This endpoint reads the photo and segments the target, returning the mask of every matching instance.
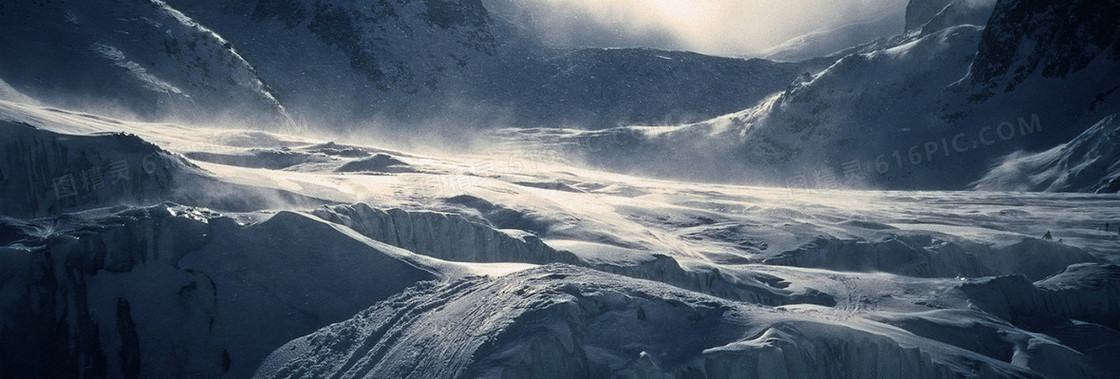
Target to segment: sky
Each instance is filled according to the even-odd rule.
[[[488,0],[488,5],[494,10],[518,9],[512,17],[530,21],[546,42],[562,46],[612,47],[649,47],[695,51],[714,55],[743,56],[757,55],[788,40],[808,33],[831,29],[856,22],[865,22],[891,15],[900,15],[908,0],[785,0],[775,1],[753,0]]]

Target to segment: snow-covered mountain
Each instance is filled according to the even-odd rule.
[[[741,109],[778,89],[812,64],[787,64],[638,49],[551,49],[502,18],[494,18],[480,1],[385,1],[340,3],[306,0],[285,2],[239,2],[215,7],[210,2],[176,1],[172,3],[233,38],[247,57],[276,85],[288,104],[314,117],[356,119],[380,115],[409,127],[426,122],[473,126],[562,126],[599,127],[641,123],[696,121]],[[292,58],[287,52],[293,47],[315,54],[315,62]]]
[[[1110,378],[1120,369],[1120,198],[1110,192],[1120,190],[1119,26],[1113,23],[1120,4],[1010,0],[913,0],[904,19],[907,30],[794,64],[642,49],[546,49],[474,0],[35,1],[0,4],[0,377],[349,377],[722,378],[807,377],[899,378]],[[424,124],[492,127],[479,151],[393,149],[367,135],[371,116],[385,133],[425,139]],[[312,130],[286,129],[294,120],[333,130],[358,130],[346,142]],[[981,189],[986,191],[851,191],[842,187]],[[788,50],[797,54],[832,42],[827,38]],[[608,127],[618,123],[675,124],[684,125]]]
[[[677,127],[655,128],[625,128],[603,133],[575,133],[560,140],[561,146],[588,139],[601,141],[593,145],[613,147],[583,152],[587,160],[602,167],[674,177],[817,188],[856,187],[942,189],[964,189],[1000,157],[1019,150],[1040,151],[1067,142],[1119,108],[1120,56],[1116,54],[1119,34],[1113,19],[1120,6],[1093,2],[1042,3],[1008,0],[996,3],[963,1],[927,5],[939,11],[919,12],[915,1],[908,16],[910,32],[850,49],[826,69],[801,76],[784,89],[751,108],[708,121]],[[993,10],[990,18],[980,18],[989,5]]]
[[[242,126],[271,126],[290,122],[289,116],[251,64],[245,61],[226,39],[161,1],[136,0],[105,2],[36,0],[7,3],[0,10],[0,78],[13,88],[31,97],[59,106],[148,119],[172,119],[201,123],[229,122],[235,117]]]
[[[1022,152],[1013,153],[1005,157],[973,186],[977,189],[989,190],[1086,192],[1107,193],[1120,192],[1120,122],[1114,114],[1102,120],[1097,124],[1071,141],[1043,152],[1033,154]]]
[[[199,122],[246,123],[278,130],[287,117],[324,129],[358,131],[375,121],[383,128],[415,129],[430,125],[468,127],[513,126],[572,126],[596,128],[633,124],[694,122],[747,108],[806,70],[816,70],[828,62],[780,63],[641,49],[589,49],[548,47],[506,20],[493,17],[479,0],[463,0],[330,2],[318,0],[280,1],[138,1],[130,2],[24,2],[5,7],[0,54],[0,77],[24,94],[69,108],[136,113],[148,120],[175,119]],[[256,110],[264,116],[242,111],[235,121],[224,110]]]
[[[1120,4],[1111,3],[1103,4],[1093,1],[1073,1],[1054,4],[1030,1],[999,1],[985,31],[969,76],[980,92],[974,95],[982,99],[1002,92],[1010,93],[1020,86],[1028,86],[1030,81],[1058,80],[1087,86],[1070,91],[1063,88],[1048,88],[1048,95],[1067,95],[1058,91],[1080,96],[1075,100],[1090,99],[1089,103],[1079,105],[1092,109],[1102,104],[1120,85],[1114,76],[1120,59],[1120,27],[1114,22],[1120,15]],[[1102,83],[1080,82],[1080,78],[1104,81]]]
[[[312,0],[290,1],[172,1],[168,3],[226,36],[277,90],[282,101],[309,118],[323,115],[324,120],[340,122],[356,120],[382,114],[406,118],[439,112],[446,109],[444,102],[462,95],[468,88],[468,78],[497,63],[500,43],[486,10],[477,0],[385,1],[363,1],[335,2]]]
[[[957,0],[951,1],[914,0],[907,8],[905,33],[794,64],[642,49],[548,49],[506,19],[492,15],[480,1],[383,1],[343,3],[303,0],[226,2],[174,1],[139,7],[129,3],[23,3],[6,8],[5,54],[0,77],[22,94],[71,108],[92,109],[88,99],[121,111],[189,119],[228,120],[227,111],[263,101],[264,108],[234,122],[274,127],[289,116],[327,129],[361,131],[373,122],[382,129],[560,126],[595,129],[623,124],[668,125],[711,119],[674,130],[633,128],[600,134],[580,133],[562,144],[596,139],[594,152],[578,151],[575,157],[607,168],[681,178],[830,188],[844,186],[959,190],[981,177],[998,158],[1017,151],[1040,151],[1067,142],[1118,108],[1116,28],[1109,23],[1117,7],[1084,2],[1045,4],[1016,1]],[[102,8],[120,16],[79,22]],[[636,143],[618,144],[622,134]],[[31,49],[34,44],[66,47]]]

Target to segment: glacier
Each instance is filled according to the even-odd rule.
[[[136,186],[146,190],[87,198],[72,208],[50,201],[9,201],[29,187],[11,187],[0,224],[2,317],[0,367],[19,375],[44,376],[77,373],[100,376],[351,377],[552,377],[616,375],[626,377],[958,377],[1109,376],[1119,344],[1117,237],[1089,224],[1120,217],[1120,202],[1110,195],[979,192],[796,191],[791,189],[675,182],[596,171],[559,162],[529,161],[512,169],[493,168],[493,155],[432,156],[262,132],[188,128],[113,119],[4,100],[4,130],[12,146],[41,146],[48,155],[6,163],[4,172],[39,172],[37,190],[49,190],[49,173],[89,161],[69,157],[158,155],[163,172]],[[339,170],[344,166],[378,157],[408,170]],[[259,196],[259,201],[230,202],[228,193]],[[162,177],[190,181],[172,188],[158,185]],[[1063,241],[1038,238],[1047,230]]]
[[[547,46],[525,26],[478,0],[300,0],[75,2],[36,0],[0,5],[0,377],[219,377],[804,378],[1109,378],[1120,372],[1120,160],[1117,154],[1117,5],[1078,0],[1054,3],[1017,0],[910,0],[906,8],[832,30],[812,32],[773,49],[769,59],[721,57],[637,47]]]

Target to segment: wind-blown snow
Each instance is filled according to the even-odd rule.
[[[1033,154],[1022,152],[1012,153],[1005,157],[982,178],[974,184],[975,188],[983,190],[1090,192],[1100,192],[1111,193],[1120,192],[1120,123],[1115,115],[1110,115],[1073,140],[1046,151]]]
[[[2,175],[26,171],[50,180],[53,170],[79,169],[88,162],[65,157],[109,156],[120,139],[124,156],[157,153],[175,175],[189,175],[193,184],[132,201],[141,204],[167,197],[212,208],[170,204],[101,208],[113,202],[82,202],[74,208],[29,208],[25,216],[0,218],[3,343],[26,351],[0,357],[13,372],[35,375],[53,371],[117,376],[154,373],[278,377],[333,373],[343,376],[576,376],[616,374],[626,376],[834,375],[868,377],[1035,376],[1108,376],[1119,338],[1116,313],[1120,240],[1102,222],[1120,219],[1120,201],[1112,195],[981,192],[891,192],[788,189],[666,181],[594,171],[540,155],[426,155],[253,131],[214,130],[132,122],[2,100],[5,133],[34,136],[11,139],[10,146],[43,146],[65,160],[39,159],[30,168],[5,153]],[[258,200],[235,202],[214,192],[261,196]],[[34,359],[40,351],[63,351],[52,360]]]
[[[819,70],[806,70],[782,90],[741,111],[702,122],[654,130],[643,127],[626,127],[594,132],[571,130],[565,135],[521,131],[526,144],[545,144],[601,168],[667,178],[822,189],[862,188],[961,190],[983,177],[989,164],[1017,151],[1041,151],[1069,141],[1118,109],[1120,53],[1115,24],[1109,22],[1120,10],[1112,4],[1096,8],[1088,2],[1037,3],[1007,0],[942,2],[914,0],[910,31],[840,51],[824,60],[832,64]],[[929,12],[918,12],[922,6],[930,6]]]
[[[1120,364],[1120,199],[1113,193],[1007,192],[1011,189],[1115,192],[1117,171],[1115,77],[1114,6],[1093,7],[1088,1],[1059,2],[913,0],[906,16],[907,31],[804,62],[787,64],[641,49],[540,50],[473,0],[235,2],[214,9],[212,2],[25,3],[0,6],[0,187],[0,372],[15,377],[778,377],[1112,377]],[[344,141],[313,133],[284,134],[288,102],[332,105],[322,112],[388,112],[438,117],[441,107],[500,108],[537,126],[587,121],[588,129],[498,128],[477,139],[475,151],[393,149],[385,140],[359,133]],[[187,111],[210,123],[229,113],[249,119],[217,129],[188,124],[127,121],[82,100],[107,101],[158,119]],[[695,124],[589,129],[627,120],[680,121],[715,117]],[[962,188],[970,184],[982,192],[845,190],[841,187]],[[455,125],[495,124],[491,118],[454,114]],[[256,120],[268,129],[239,128]]]

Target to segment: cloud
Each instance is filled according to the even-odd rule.
[[[491,9],[539,32],[540,37],[549,43],[562,46],[624,47],[649,47],[688,50],[720,55],[755,55],[795,37],[812,32],[831,29],[856,22],[863,22],[898,14],[901,29],[901,14],[908,0],[796,0],[774,1],[752,0],[487,0]]]

